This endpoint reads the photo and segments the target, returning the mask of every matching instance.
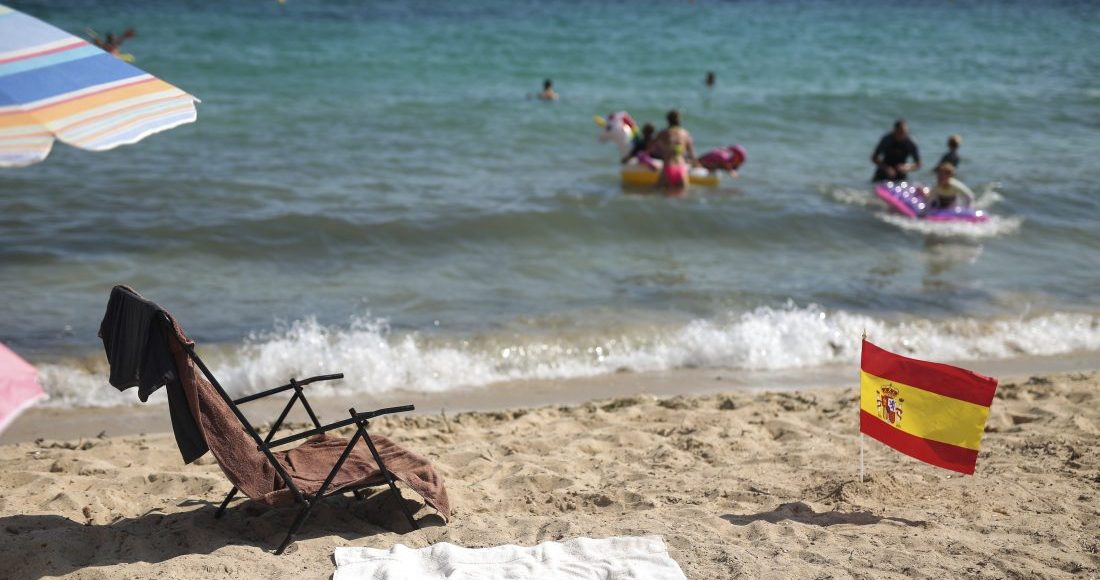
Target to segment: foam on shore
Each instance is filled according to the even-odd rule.
[[[206,346],[205,357],[230,394],[239,395],[278,384],[292,376],[301,377],[338,370],[347,376],[338,386],[326,387],[332,393],[379,393],[397,390],[440,392],[507,381],[587,377],[619,372],[641,372],[691,368],[725,368],[749,371],[798,369],[858,361],[860,335],[864,332],[884,348],[932,360],[955,361],[1055,355],[1100,350],[1100,315],[1080,313],[1051,313],[1028,318],[988,320],[961,318],[938,321],[923,319],[888,321],[865,315],[790,304],[783,308],[764,307],[716,320],[696,320],[680,327],[620,330],[614,333],[549,336],[506,334],[457,337],[391,331],[385,320],[358,316],[342,326],[324,326],[311,317],[251,336],[239,345]],[[96,357],[91,363],[85,360],[40,365],[41,378],[53,406],[101,406],[133,403],[133,398],[106,385],[106,365]]]

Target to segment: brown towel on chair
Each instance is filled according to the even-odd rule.
[[[384,436],[371,433],[371,439],[388,470],[420,495],[448,521],[450,513],[449,501],[442,480],[425,458],[402,448]],[[347,439],[325,435],[320,435],[307,439],[300,447],[275,455],[303,494],[314,494],[320,487],[348,443]],[[328,489],[351,488],[384,484],[385,481],[365,443],[360,440]],[[264,496],[263,501],[274,504],[290,501],[293,497],[289,489],[283,487]]]
[[[293,496],[233,411],[187,353],[184,345],[193,347],[194,343],[169,313],[163,312],[170,324],[166,331],[168,345],[175,360],[178,377],[189,406],[208,446],[228,479],[243,493],[253,499],[272,505],[293,502]],[[371,438],[391,473],[419,494],[448,521],[450,516],[450,506],[443,480],[425,458],[406,450],[384,437],[372,434]],[[349,440],[325,434],[308,439],[297,448],[273,453],[304,495],[315,493],[326,478]],[[359,441],[328,490],[381,484],[384,480],[365,443]]]

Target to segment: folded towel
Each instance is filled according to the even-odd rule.
[[[615,537],[603,539],[578,538],[564,542],[547,542],[531,547],[511,545],[472,549],[441,542],[418,550],[398,544],[389,550],[360,547],[342,547],[335,550],[336,571],[333,580],[572,580],[686,580],[684,573],[669,554],[661,536]]]

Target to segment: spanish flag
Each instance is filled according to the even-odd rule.
[[[966,474],[974,472],[982,435],[998,381],[958,367],[912,359],[886,351],[865,340],[862,345],[861,370],[860,431],[865,434],[907,455],[933,465]]]

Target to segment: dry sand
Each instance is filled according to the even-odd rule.
[[[868,439],[866,482],[858,482],[857,394],[852,388],[671,397],[634,396],[564,407],[397,418],[376,422],[373,429],[431,457],[445,476],[455,510],[449,526],[426,508],[417,513],[425,528],[408,534],[387,493],[377,493],[363,501],[340,497],[316,510],[289,554],[279,557],[270,553],[292,518],[293,510],[266,510],[239,500],[220,521],[212,515],[229,484],[209,458],[185,467],[168,433],[62,441],[44,440],[0,446],[0,577],[143,578],[327,578],[332,572],[335,546],[422,546],[444,541],[471,547],[629,534],[661,534],[689,578],[1059,578],[1100,578],[1100,376],[1090,371],[1001,381],[975,476],[964,477],[916,462]]]

